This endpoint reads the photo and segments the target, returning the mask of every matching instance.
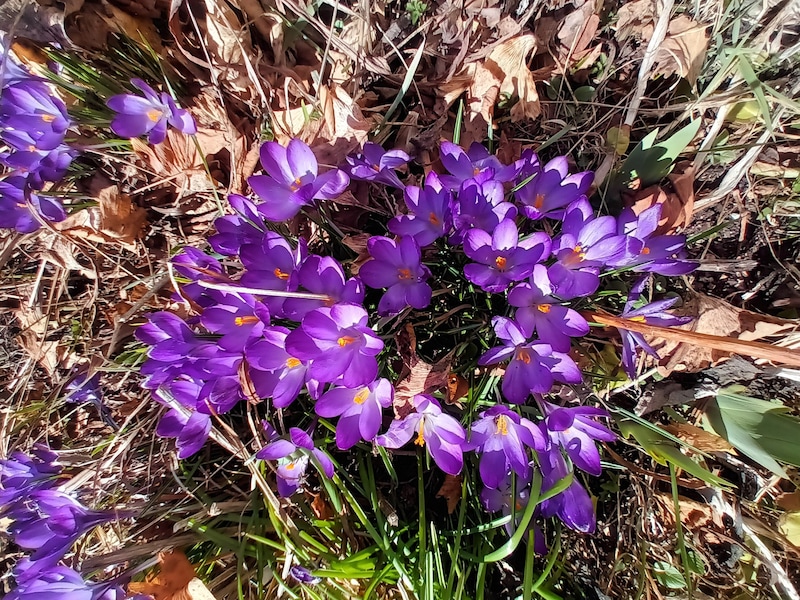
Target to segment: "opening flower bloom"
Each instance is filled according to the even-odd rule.
[[[415,436],[414,443],[420,446],[425,446],[436,464],[446,473],[453,475],[459,474],[463,466],[463,447],[465,443],[465,431],[457,420],[443,412],[439,403],[432,396],[421,394],[411,398],[411,403],[415,410],[402,419],[393,421],[385,434],[379,435],[376,439],[377,444],[384,447],[394,449],[402,447]]]
[[[431,244],[437,239],[447,234],[452,227],[452,194],[442,186],[441,182],[435,172],[431,171],[426,177],[424,188],[409,186],[404,189],[404,199],[410,214],[398,215],[389,221],[387,228],[396,235],[413,237],[421,248]]]
[[[339,417],[336,429],[336,439],[337,447],[342,450],[349,449],[361,440],[370,441],[374,439],[381,425],[383,409],[391,406],[395,391],[387,379],[379,379],[365,386],[355,388],[335,387],[324,393],[315,404],[315,412],[324,418]]]
[[[366,142],[362,148],[362,152],[354,156],[350,156],[346,158],[348,165],[347,171],[351,178],[358,180],[375,181],[401,189],[405,187],[398,177],[394,170],[400,168],[410,161],[408,154],[401,150],[394,150],[386,151],[378,144],[371,142]]]
[[[265,142],[261,147],[260,153],[261,163],[267,174],[249,177],[248,182],[253,190],[263,202],[257,206],[258,210],[267,220],[278,222],[290,219],[297,215],[303,206],[308,206],[316,199],[330,200],[339,196],[349,183],[349,177],[343,171],[333,169],[318,176],[318,162],[309,146],[298,139],[292,139],[285,148],[276,142]]]
[[[616,439],[616,435],[606,427],[595,421],[597,417],[609,417],[608,413],[601,409],[587,406],[569,407],[560,407],[551,403],[541,400],[539,404],[545,416],[544,427],[552,443],[563,448],[574,464],[582,470],[593,475],[600,475],[601,471],[600,456],[596,445],[596,441],[612,441]]]
[[[413,237],[401,237],[398,241],[380,236],[369,238],[367,248],[372,259],[360,267],[359,275],[367,286],[375,288],[388,288],[378,304],[378,313],[382,315],[396,314],[409,306],[422,310],[430,304],[432,293],[430,286],[425,282],[430,276],[430,270],[421,263],[421,251]]]
[[[143,93],[144,97],[132,94],[122,94],[114,96],[108,99],[107,104],[114,112],[118,113],[111,122],[111,129],[118,135],[131,138],[149,134],[148,140],[152,144],[159,144],[165,140],[168,125],[186,134],[192,135],[197,132],[195,121],[187,110],[178,108],[172,97],[166,92],[158,93],[141,79],[135,78],[130,82]]]
[[[309,462],[312,462],[319,472],[329,478],[334,476],[334,466],[329,456],[323,451],[315,447],[312,439],[308,433],[296,427],[290,428],[289,433],[290,439],[278,438],[271,426],[266,429],[272,441],[256,454],[257,459],[275,461],[279,463],[276,471],[279,494],[284,497],[292,496],[304,483]]]
[[[483,175],[501,183],[512,180],[517,174],[520,168],[516,165],[504,166],[497,157],[490,154],[482,144],[474,142],[466,152],[458,145],[444,140],[440,146],[440,160],[450,174],[441,176],[442,183],[451,190],[457,190],[465,182],[479,175]]]
[[[593,173],[588,171],[570,175],[567,157],[560,156],[551,160],[543,167],[538,167],[538,158],[536,162],[537,167],[533,169],[533,178],[516,191],[515,195],[523,214],[529,218],[535,220],[546,218],[562,219],[564,215],[564,210],[567,205],[585,196],[590,187],[594,177]]]

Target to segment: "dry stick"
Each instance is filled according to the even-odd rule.
[[[800,351],[791,349],[778,347],[767,343],[744,340],[725,336],[718,336],[681,329],[651,325],[641,322],[591,311],[583,311],[583,316],[589,321],[603,325],[669,340],[685,343],[721,351],[740,354],[748,356],[796,366],[800,366]]]

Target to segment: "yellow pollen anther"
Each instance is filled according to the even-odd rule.
[[[441,225],[441,221],[435,213],[431,212],[428,219],[431,224],[435,226],[437,226]]]
[[[163,111],[161,111],[156,109],[152,109],[146,113],[149,120],[155,123],[159,121],[163,115]]]
[[[645,247],[641,250],[641,254],[646,255],[650,254],[651,250],[649,248]]]
[[[29,145],[28,150],[28,151],[33,152],[35,152],[37,149],[35,145]]]
[[[499,434],[504,436],[508,435],[508,420],[506,416],[500,415],[495,421],[496,426],[496,430],[495,434]]]
[[[530,364],[531,361],[531,357],[529,351],[525,349],[519,349],[517,352],[517,358],[526,364]]]
[[[404,280],[409,280],[412,278],[412,274],[410,270],[410,269],[405,268],[401,268],[399,269],[398,270],[398,275],[399,279]]]
[[[369,388],[364,388],[356,394],[353,399],[354,403],[360,405],[364,403],[367,399],[369,395]]]
[[[356,338],[349,336],[343,336],[339,338],[338,338],[337,342],[340,347],[344,347],[354,342]]]
[[[536,195],[533,206],[538,210],[540,210],[543,206],[545,198],[544,194],[540,193]]]
[[[380,172],[381,170],[380,166],[376,164],[374,164],[370,167],[376,172]]]
[[[417,436],[413,444],[420,446],[424,446],[425,441],[424,438],[424,421],[425,420],[421,419]]]
[[[275,268],[273,272],[274,275],[278,278],[282,280],[288,280],[289,276],[290,275],[282,271],[278,268]]]
[[[291,470],[295,469],[296,465],[294,462],[292,462],[288,464],[287,463],[286,468],[287,470]]]
[[[505,257],[499,256],[495,258],[495,263],[497,268],[502,271],[506,268],[507,260]]]
[[[537,310],[542,313],[546,314],[550,312],[551,308],[551,304],[539,304],[541,305],[537,305]]]
[[[258,321],[258,317],[253,315],[248,316],[242,316],[236,317],[234,322],[236,326],[242,326],[249,323],[254,323]]]
[[[646,319],[644,318],[646,317],[641,315],[639,316],[628,317],[629,322],[630,321],[644,323]]]
[[[477,176],[481,171],[481,169],[477,167],[474,167],[473,170],[473,176]]]
[[[289,357],[286,361],[285,363],[288,368],[294,368],[300,365],[301,361],[298,359],[294,357]]]
[[[50,123],[54,121],[56,117],[53,115],[47,114],[43,114],[41,117],[44,122],[49,123]]]

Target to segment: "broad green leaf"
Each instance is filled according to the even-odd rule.
[[[693,140],[701,125],[701,119],[697,118],[665,140],[655,144],[659,130],[652,131],[640,141],[625,160],[614,178],[612,188],[618,191],[637,177],[641,182],[641,186],[645,187],[659,182],[671,172],[677,158]]]
[[[740,394],[730,388],[722,388],[714,399],[706,405],[705,415],[711,428],[739,451],[761,465],[782,477],[788,478],[785,471],[778,461],[800,467],[800,421],[786,414],[786,408],[780,405]]]
[[[627,438],[633,437],[649,455],[662,465],[671,463],[687,472],[711,485],[722,486],[730,486],[730,483],[708,471],[693,460],[682,453],[678,446],[660,434],[631,420],[623,420],[618,423],[623,435]]]
[[[662,561],[655,561],[652,570],[655,579],[665,587],[669,589],[681,589],[686,588],[686,582],[682,573],[675,567],[669,563]]]

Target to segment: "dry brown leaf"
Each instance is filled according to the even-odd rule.
[[[21,331],[16,340],[27,354],[47,371],[48,375],[53,376],[63,357],[63,348],[60,352],[58,341],[50,341],[46,340],[48,332],[48,317],[42,313],[41,309],[37,306],[30,307],[26,304],[22,304],[13,311]]]
[[[699,450],[705,452],[730,452],[734,449],[728,442],[719,436],[694,425],[687,423],[676,423],[663,427],[669,432]]]
[[[667,77],[676,74],[694,85],[702,68],[709,41],[708,26],[699,24],[685,15],[679,15],[671,21],[664,41],[658,48],[651,77],[658,75]],[[650,26],[643,29],[643,36],[649,40],[655,27]]]
[[[446,474],[445,479],[441,487],[438,491],[436,495],[437,498],[444,498],[447,503],[448,514],[453,514],[461,498],[462,488],[462,476]]]
[[[403,361],[403,368],[399,378],[395,385],[394,408],[397,418],[402,418],[412,411],[410,399],[418,394],[430,394],[447,387],[450,379],[452,358],[454,354],[450,353],[432,365],[420,359],[416,351],[416,338],[413,327],[410,323],[406,323],[405,327],[396,334],[395,339],[399,355]]]
[[[783,509],[789,512],[800,512],[800,490],[796,490],[793,492],[785,492],[780,494],[776,499],[776,504]]]
[[[160,179],[181,191],[199,192],[212,190],[216,187],[216,183],[210,179],[192,138],[170,128],[163,143],[154,146],[141,139],[135,138],[131,139],[132,148],[134,152]]]
[[[128,587],[128,592],[135,594],[145,594],[153,596],[157,600],[194,600],[187,588],[195,577],[195,569],[182,551],[176,549],[170,552],[163,552],[158,555],[160,569],[158,574],[149,576],[145,582],[131,582]]]
[[[654,185],[631,194],[626,194],[626,202],[637,215],[656,204],[660,204],[662,208],[661,217],[657,231],[658,234],[669,234],[685,230],[691,222],[694,208],[694,169],[689,161],[682,161],[676,165],[673,172],[669,177],[673,191],[669,191],[659,185]]]
[[[626,2],[620,6],[617,12],[616,33],[615,38],[620,43],[626,40],[634,34],[640,34],[644,26],[652,23],[655,18],[655,0],[636,0],[631,2]]]
[[[311,494],[313,499],[310,505],[313,513],[317,519],[324,520],[329,520],[333,518],[334,514],[333,510],[329,503],[324,498],[321,494]]]
[[[559,29],[557,36],[561,46],[560,51],[560,59],[562,64],[570,64],[579,56],[583,55],[594,39],[601,20],[595,12],[595,4],[594,0],[588,0],[575,10],[566,16]]]
[[[541,108],[533,77],[526,61],[536,47],[536,37],[532,34],[526,34],[511,39],[497,46],[491,53],[487,62],[495,62],[505,76],[500,87],[500,93],[519,98],[511,110],[511,120],[515,122],[527,119],[536,119],[541,113]]]
[[[469,391],[469,383],[465,378],[453,372],[449,377],[447,386],[448,390],[446,400],[447,404],[456,404],[460,405],[459,400],[467,395]]]
[[[475,63],[468,66],[472,79],[467,99],[462,138],[463,144],[467,146],[476,141],[481,142],[485,139],[488,133],[489,125],[493,120],[493,112],[499,96],[501,84],[505,76],[494,61],[488,60],[483,63]]]

